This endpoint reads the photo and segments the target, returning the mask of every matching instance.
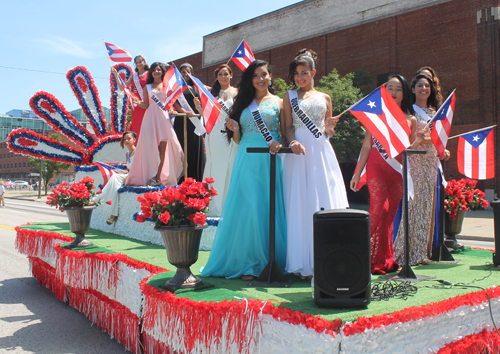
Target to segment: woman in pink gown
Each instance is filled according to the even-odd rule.
[[[134,59],[134,63],[136,68],[134,73],[125,83],[126,85],[131,87],[131,91],[141,97],[141,100],[144,100],[143,94],[146,83],[148,77],[148,73],[149,67],[146,62],[146,57],[142,54],[138,54]],[[135,132],[139,139],[140,131],[145,112],[145,109],[138,106],[134,106],[132,110],[132,119],[131,124],[129,129]],[[112,69],[113,74],[115,75],[116,81],[120,90],[123,91],[123,87],[120,80],[118,78],[118,74],[116,70]]]
[[[162,92],[163,86],[163,78],[167,70],[166,64],[161,63],[153,63],[149,71],[147,82],[143,92],[144,101],[140,101],[134,98],[133,102],[146,111],[142,123],[141,134],[138,140],[137,147],[127,180],[126,184],[139,186],[150,185],[175,185],[182,175],[184,154],[178,140],[168,113],[161,108],[166,102],[166,93]]]

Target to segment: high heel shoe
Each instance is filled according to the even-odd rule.
[[[158,177],[154,176],[150,178],[149,183],[150,186],[160,186],[161,184],[161,182],[156,178]]]
[[[116,225],[116,223],[118,219],[118,216],[116,216],[112,215],[110,218],[106,219],[106,223],[109,225],[117,226]]]

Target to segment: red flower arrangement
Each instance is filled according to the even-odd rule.
[[[164,190],[153,192],[149,192],[139,196],[137,199],[141,204],[141,212],[136,219],[137,222],[144,222],[144,219],[151,218],[155,221],[156,227],[163,226],[183,226],[204,225],[206,220],[206,215],[211,198],[217,195],[216,190],[209,185],[214,182],[213,178],[207,177],[203,182],[199,182],[192,178],[187,178],[179,187],[168,187]]]
[[[69,184],[64,182],[54,189],[52,189],[52,193],[47,197],[47,201],[46,203],[57,208],[76,207],[82,207],[96,204],[93,199],[98,194],[93,191],[95,188],[93,184],[95,180],[87,176],[80,181],[81,182]]]
[[[449,220],[454,220],[458,210],[469,210],[484,209],[489,205],[488,201],[484,199],[485,194],[482,190],[476,189],[477,180],[464,179],[448,181],[445,190],[446,196],[445,194],[444,208],[449,215]]]

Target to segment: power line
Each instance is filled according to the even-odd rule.
[[[23,68],[10,67],[6,66],[1,66],[0,64],[0,68],[3,68],[16,70],[27,71],[52,74],[62,75],[66,76],[66,74],[64,73],[55,72],[47,71],[36,70]],[[97,77],[93,76],[94,79],[102,79],[109,80],[109,78]]]

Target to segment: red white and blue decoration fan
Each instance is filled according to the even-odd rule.
[[[13,130],[8,137],[9,149],[14,152],[39,158],[79,165],[93,164],[97,161],[108,162],[117,162],[121,153],[119,145],[121,134],[125,131],[125,127],[128,110],[128,99],[123,91],[119,91],[113,75],[111,79],[111,121],[111,128],[114,135],[110,135],[100,101],[98,91],[90,74],[84,67],[80,66],[68,71],[67,76],[71,87],[91,125],[93,132],[89,131],[76,120],[66,109],[57,98],[45,91],[39,91],[30,99],[30,105],[34,112],[55,130],[66,136],[77,147],[62,143],[28,130],[22,129]],[[127,64],[119,64],[114,66],[126,81],[132,73],[132,69]]]

